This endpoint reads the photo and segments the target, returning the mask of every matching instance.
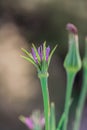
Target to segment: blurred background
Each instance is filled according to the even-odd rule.
[[[37,74],[36,69],[29,63],[23,60],[20,56],[21,52],[21,48],[26,48],[24,49],[30,50],[32,42],[33,44],[34,42],[36,46],[41,44],[46,40],[49,45],[53,47],[58,43],[58,47],[52,59],[49,69],[49,88],[51,100],[55,102],[56,108],[56,113],[57,121],[59,120],[60,116],[63,111],[65,95],[65,91],[66,77],[65,71],[63,67],[63,63],[68,47],[68,34],[65,28],[66,24],[70,22],[76,25],[78,29],[79,33],[80,48],[81,56],[83,58],[84,50],[84,39],[87,34],[87,1],[85,0],[41,0],[0,0],[0,130],[29,130],[26,126],[20,122],[18,118],[21,114],[25,116],[31,115],[32,111],[39,109],[43,112],[43,102],[40,84]],[[73,90],[73,95],[75,102],[72,107],[73,111],[71,111],[71,116],[69,124],[69,129],[71,129],[73,122],[73,112],[75,108],[78,98],[81,86],[82,80],[82,72],[79,72],[76,78]],[[86,130],[87,126],[87,107],[85,104],[81,126],[81,130]]]

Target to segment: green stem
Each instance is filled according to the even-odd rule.
[[[85,68],[84,70],[83,79],[83,83],[81,92],[80,97],[78,104],[77,110],[76,113],[75,121],[73,130],[79,130],[80,123],[83,109],[84,105],[87,92],[87,71]]]
[[[55,115],[55,107],[54,103],[51,103],[50,114],[50,130],[56,130],[56,126]]]
[[[43,97],[44,107],[45,121],[45,130],[49,130],[49,121],[50,107],[49,95],[48,86],[48,77],[46,76],[39,76],[40,78],[41,85]]]
[[[60,119],[56,130],[61,130],[65,117],[65,114],[63,113]]]
[[[64,108],[65,118],[63,126],[63,130],[67,130],[68,117],[70,105],[71,99],[72,89],[74,80],[75,74],[74,72],[67,72],[67,86],[66,90],[67,88],[66,93],[65,106]]]

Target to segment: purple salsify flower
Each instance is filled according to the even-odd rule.
[[[67,30],[74,34],[77,34],[78,32],[77,28],[75,27],[76,26],[70,23],[68,23],[66,27]]]
[[[46,70],[46,72],[49,66],[50,61],[53,54],[57,47],[57,45],[55,46],[51,52],[50,51],[50,47],[48,47],[50,46],[46,47],[46,42],[44,42],[40,47],[39,45],[38,50],[34,44],[32,44],[32,46],[31,50],[32,50],[30,54],[27,50],[23,49],[21,50],[28,56],[22,56],[22,58],[23,58],[29,62],[30,62],[37,68],[38,72],[41,71],[41,73],[44,68],[45,70],[43,72]]]
[[[41,62],[42,61],[43,55],[43,51],[42,44],[38,49],[38,53],[40,57]]]
[[[27,117],[25,119],[25,123],[28,128],[32,130],[34,129],[34,124],[31,118]]]
[[[34,48],[32,48],[32,52],[31,53],[33,57],[35,62],[38,63],[35,51],[34,52]]]
[[[46,49],[46,61],[48,61],[49,56],[50,52],[50,48],[49,45]]]

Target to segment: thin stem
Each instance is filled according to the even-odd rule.
[[[83,79],[83,83],[81,92],[80,97],[78,104],[77,110],[76,113],[75,121],[73,130],[79,130],[80,123],[83,109],[84,105],[87,92],[87,70],[84,70]]]
[[[61,130],[62,126],[63,123],[65,118],[65,114],[63,113],[61,117],[56,130]]]
[[[44,107],[45,121],[45,130],[49,130],[49,121],[50,107],[49,95],[48,86],[48,77],[42,76],[41,75],[40,79],[42,91],[43,97]]]
[[[55,107],[54,103],[51,103],[50,114],[50,130],[56,130],[56,126],[55,115]]]
[[[71,72],[67,72],[67,88],[66,93],[65,106],[64,110],[65,116],[65,118],[63,126],[63,130],[67,130],[68,117],[70,105],[71,99],[72,89],[75,75],[75,73]]]

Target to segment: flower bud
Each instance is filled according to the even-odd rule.
[[[74,72],[78,72],[81,68],[81,60],[79,52],[78,40],[78,36],[77,32],[78,32],[76,27],[72,24],[69,23],[69,25],[68,23],[66,27],[69,32],[69,47],[68,52],[65,59],[64,64],[65,69],[68,71]]]

